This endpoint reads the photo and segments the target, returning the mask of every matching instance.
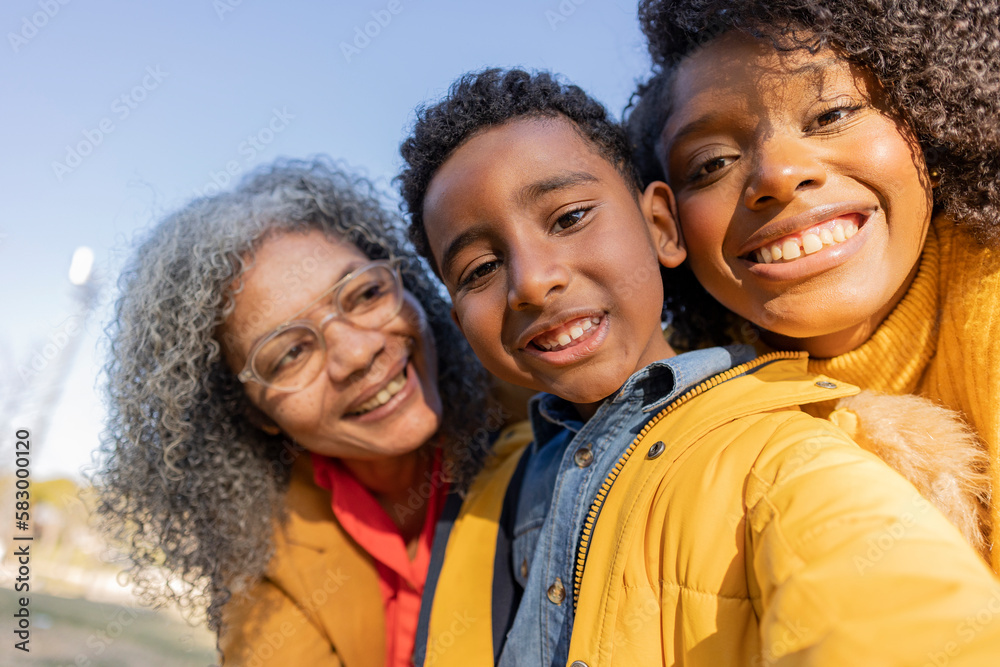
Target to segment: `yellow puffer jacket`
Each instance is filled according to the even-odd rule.
[[[958,531],[908,483],[873,455],[862,450],[837,427],[801,412],[797,406],[856,393],[856,388],[806,373],[804,358],[766,363],[782,355],[769,356],[715,377],[678,399],[649,423],[616,466],[593,506],[578,546],[577,578],[565,603],[577,605],[568,661],[575,667],[671,665],[995,665],[1000,663],[1000,584]],[[475,554],[484,585],[482,543],[461,545],[460,514],[447,549],[433,608],[427,646],[435,652],[436,664],[480,664],[471,647],[475,638],[491,650],[485,627],[471,623],[456,638],[447,618],[483,618],[489,606],[463,609],[461,598],[476,597],[464,553]],[[472,498],[503,494],[485,479]]]

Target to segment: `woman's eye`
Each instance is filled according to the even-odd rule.
[[[832,109],[821,114],[814,121],[811,129],[823,128],[841,121],[849,117],[861,107],[855,104],[854,106],[843,106]]]
[[[714,173],[728,166],[736,161],[738,157],[732,156],[720,156],[702,163],[695,172],[692,179],[696,181],[710,176]]]
[[[346,313],[367,310],[389,294],[390,288],[382,282],[375,280],[371,280],[359,285],[351,285],[351,290],[341,295],[341,310]]]
[[[459,284],[459,288],[475,287],[478,283],[497,270],[499,264],[499,260],[492,260],[478,265],[466,274]]]
[[[311,353],[311,348],[307,342],[303,341],[288,347],[277,359],[271,366],[271,374],[276,375],[302,362]]]
[[[277,366],[279,368],[295,361],[304,351],[302,345],[298,345],[288,350],[278,361]]]
[[[562,231],[578,224],[586,215],[591,209],[589,208],[581,208],[579,209],[575,209],[562,215],[556,220],[555,225],[556,231]]]

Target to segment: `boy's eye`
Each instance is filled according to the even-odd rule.
[[[480,264],[467,273],[459,280],[458,288],[468,288],[475,287],[491,274],[496,271],[499,266],[499,260],[492,260]]]
[[[561,215],[554,224],[556,231],[562,231],[578,224],[592,208],[578,208],[580,209],[575,209]]]

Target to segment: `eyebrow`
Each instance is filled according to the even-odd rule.
[[[716,124],[720,115],[718,112],[710,112],[684,125],[672,136],[669,144],[664,144],[665,153],[669,153],[669,149],[680,140],[689,135],[704,131]],[[841,63],[837,58],[831,57],[819,61],[804,63],[788,71],[794,76],[799,76],[821,74],[826,74],[830,68]]]
[[[713,111],[684,125],[670,137],[669,143],[663,145],[664,153],[668,154],[673,145],[689,135],[705,131],[716,125],[718,118],[718,114]]]
[[[446,276],[450,271],[456,257],[462,250],[483,238],[488,236],[488,232],[484,223],[478,223],[465,230],[449,243],[443,254],[441,265],[441,273],[442,277]]]
[[[518,194],[517,199],[521,205],[529,204],[549,193],[587,183],[596,183],[600,179],[587,172],[567,172],[534,182],[523,187]]]
[[[371,261],[366,262],[361,260],[356,260],[348,265],[333,282],[329,283],[327,287],[322,293],[309,303],[296,312],[288,316],[278,324],[263,331],[258,335],[254,339],[247,350],[252,350],[261,340],[272,333],[277,329],[294,321],[307,312],[316,306],[319,301],[325,296],[327,290],[341,281],[347,276]]]
[[[600,179],[587,172],[576,171],[562,173],[554,176],[536,181],[521,188],[517,195],[516,200],[521,207],[527,205],[552,192],[573,187],[587,183],[597,183]],[[446,275],[450,270],[455,258],[462,250],[489,235],[490,233],[485,223],[477,223],[464,231],[448,244],[442,256],[441,271],[442,276]]]

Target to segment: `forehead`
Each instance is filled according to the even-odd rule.
[[[868,91],[870,75],[852,65],[830,48],[823,48],[813,53],[803,47],[780,52],[768,41],[755,39],[738,32],[729,32],[711,41],[684,59],[678,66],[668,93],[671,111],[664,128],[665,140],[694,117],[713,115],[732,115],[751,112],[755,115],[779,115],[805,100],[822,99],[842,90],[845,85],[862,92]]]
[[[444,220],[454,223],[457,217],[469,220],[468,216],[485,215],[487,210],[522,208],[531,204],[531,185],[571,172],[592,174],[599,179],[616,178],[617,171],[582,134],[573,122],[563,117],[520,118],[478,133],[461,145],[440,167],[430,182],[424,201],[423,211],[428,234],[432,239]]]

